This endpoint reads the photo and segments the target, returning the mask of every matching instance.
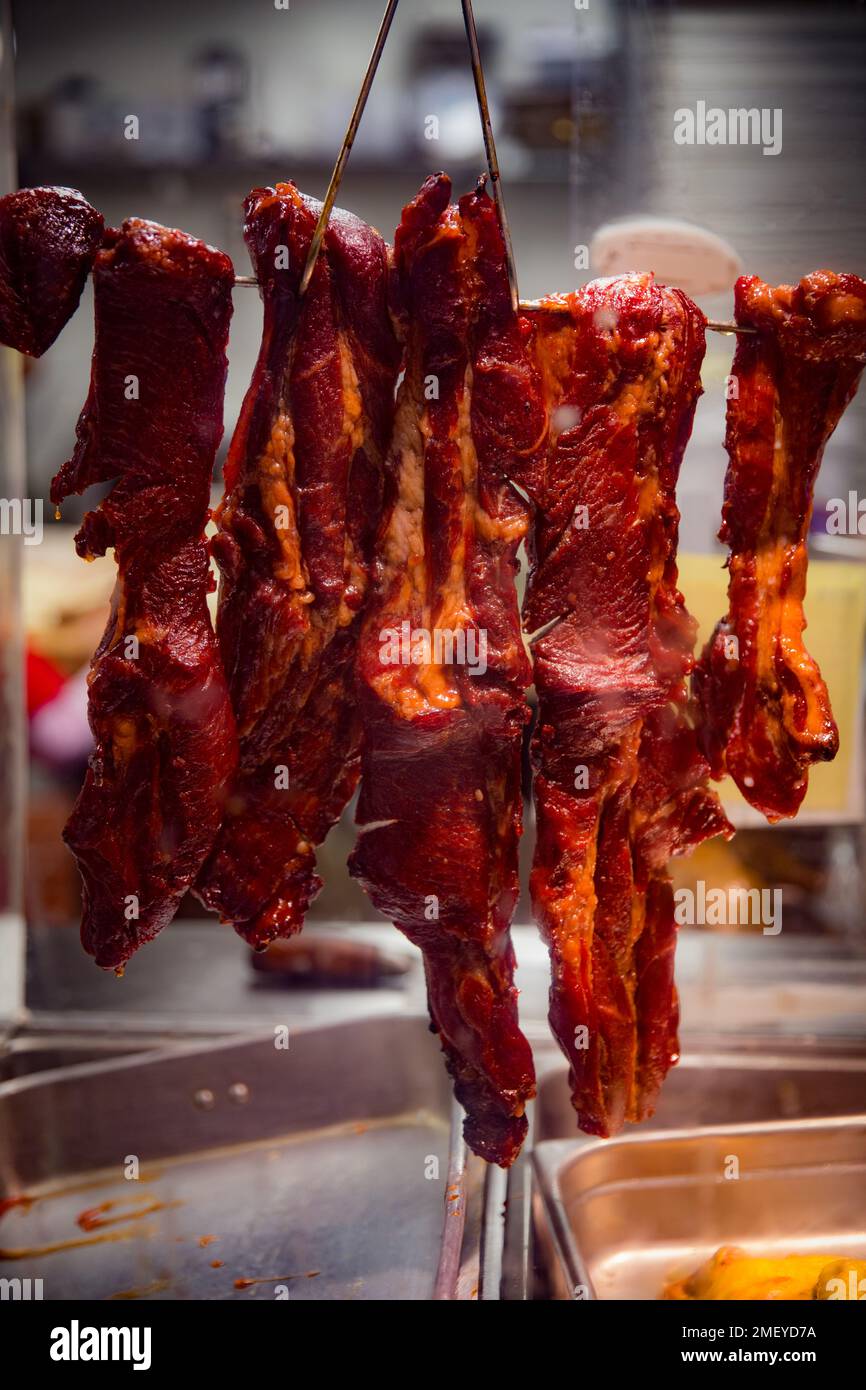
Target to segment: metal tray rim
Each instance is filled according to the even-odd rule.
[[[578,1136],[572,1139],[543,1140],[533,1148],[532,1161],[540,1199],[557,1255],[572,1287],[579,1286],[586,1289],[588,1301],[598,1297],[566,1215],[561,1185],[562,1172],[585,1151],[598,1147],[642,1145],[708,1137],[737,1137],[756,1133],[782,1135],[794,1133],[829,1131],[836,1132],[866,1130],[866,1112],[858,1114],[793,1120],[754,1121],[722,1125],[685,1127],[663,1131],[637,1130],[606,1140],[593,1136]]]
[[[269,1029],[256,1030],[242,1029],[237,1032],[188,1042],[161,1042],[146,1040],[142,1050],[104,1059],[68,1064],[0,1082],[0,1099],[26,1091],[51,1085],[68,1078],[80,1079],[158,1064],[170,1059],[180,1061],[202,1057],[213,1057],[223,1052],[234,1051],[245,1044],[257,1046],[274,1036]],[[305,1025],[301,1024],[292,1030],[294,1035],[341,1031],[374,1021],[398,1019],[402,1021],[428,1023],[427,1015],[420,1012],[389,1014],[372,1010],[369,1014],[329,1023],[318,1022]]]

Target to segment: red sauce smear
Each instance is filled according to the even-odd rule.
[[[76,1220],[82,1230],[91,1231],[112,1225],[124,1223],[163,1210],[180,1205],[179,1201],[167,1202],[155,1201],[138,1206],[133,1210],[113,1216],[105,1215],[119,1205],[127,1203],[134,1204],[140,1201],[139,1196],[127,1199],[110,1199],[94,1207],[81,1212]]]
[[[234,1287],[238,1289],[244,1289],[254,1285],[270,1283],[276,1283],[303,1278],[311,1279],[319,1276],[319,1270],[302,1273],[296,1273],[283,1276],[258,1277],[254,1278],[249,1277],[234,1279]]]
[[[167,1290],[170,1286],[170,1279],[162,1278],[136,1289],[123,1290],[107,1296],[109,1301],[118,1300],[132,1300],[142,1298],[146,1298],[155,1293]]]
[[[153,1233],[153,1226],[137,1226],[125,1231],[103,1231],[96,1234],[54,1242],[45,1245],[13,1248],[0,1246],[0,1261],[36,1258],[40,1256],[102,1243],[129,1240],[141,1237],[150,1237]]]
[[[0,1220],[10,1210],[19,1206],[29,1210],[36,1198],[21,1195],[0,1200]]]

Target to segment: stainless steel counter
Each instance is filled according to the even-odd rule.
[[[136,957],[122,981],[98,971],[81,952],[75,929],[36,929],[29,936],[27,1015],[0,1052],[0,1099],[6,1137],[0,1148],[0,1194],[58,1192],[49,1203],[35,1203],[36,1223],[15,1219],[14,1230],[43,1248],[74,1227],[78,1182],[109,1203],[118,1199],[117,1154],[137,1153],[159,1167],[134,1214],[137,1234],[132,1243],[41,1256],[59,1291],[78,1281],[96,1298],[134,1283],[149,1297],[271,1297],[273,1276],[327,1266],[328,1276],[288,1284],[291,1298],[431,1297],[442,1241],[455,1135],[444,1068],[426,1028],[423,974],[418,954],[385,924],[312,924],[307,930],[353,934],[411,959],[408,974],[374,988],[289,988],[251,971],[247,950],[234,934],[209,923],[179,922]],[[627,1153],[639,1156],[663,1134],[685,1132],[698,1148],[723,1125],[808,1125],[861,1110],[866,1066],[866,962],[840,943],[806,938],[719,936],[684,931],[678,953],[684,1059],[667,1080],[656,1117],[629,1135]],[[586,1232],[570,1233],[564,1176],[583,1153],[615,1154],[621,1141],[590,1141],[577,1135],[567,1093],[565,1065],[546,1028],[547,957],[534,929],[516,928],[522,1020],[536,1053],[540,1081],[530,1144],[508,1176],[473,1159],[465,1171],[465,1233],[452,1271],[459,1298],[571,1297],[585,1267]],[[195,1239],[218,1225],[232,1272],[266,1281],[236,1288],[224,1265],[210,1266]],[[626,1246],[600,1244],[589,1281],[598,1297],[621,1287],[606,1280]],[[623,1296],[644,1296],[669,1255],[645,1242],[647,1278],[627,1287]],[[678,1238],[678,1263],[725,1237],[702,1229],[697,1215],[693,1242]],[[291,1065],[274,1065],[273,1029],[288,1028]],[[325,1174],[335,1189],[310,1226],[308,1191],[321,1192]],[[388,1242],[393,1227],[412,1228],[411,1251]],[[251,1107],[229,1103],[240,1079],[253,1098]],[[422,1173],[431,1155],[439,1165],[434,1185]],[[17,1209],[4,1220],[3,1245],[8,1247]],[[195,1101],[203,1090],[215,1098],[213,1107]],[[385,1220],[369,1222],[371,1201]],[[145,1207],[158,1201],[155,1224]]]

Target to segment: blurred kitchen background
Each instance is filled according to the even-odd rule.
[[[600,272],[575,256],[609,222],[637,216],[684,220],[723,238],[744,270],[778,284],[822,266],[865,274],[866,13],[863,4],[654,3],[648,0],[475,0],[522,295],[572,288]],[[17,0],[12,6],[18,171],[6,186],[50,183],[77,186],[112,225],[133,214],[180,227],[229,251],[241,275],[249,271],[241,235],[241,202],[249,188],[288,177],[322,197],[383,8],[379,0],[198,0]],[[769,830],[731,795],[741,832],[731,846],[710,845],[676,871],[679,881],[784,886],[785,933],[821,933],[858,950],[864,944],[862,684],[866,591],[865,538],[828,536],[824,524],[828,499],[866,494],[865,395],[850,408],[830,445],[818,486],[809,603],[809,644],[827,674],[844,742],[836,766],[819,768],[798,826]],[[59,838],[87,756],[81,717],[83,671],[101,632],[114,571],[111,559],[85,566],[73,555],[72,526],[82,512],[71,504],[56,525],[46,500],[45,541],[22,549],[31,744],[26,910],[36,931],[73,927],[78,911],[77,874]],[[458,0],[402,0],[343,183],[339,201],[391,237],[404,204],[433,169],[448,169],[458,193],[471,187],[485,163]],[[725,606],[718,528],[724,472],[724,387],[734,340],[710,333],[701,402],[681,482],[682,587],[705,635]],[[26,496],[47,498],[49,480],[70,452],[75,420],[86,393],[92,340],[90,289],[76,315],[44,359],[26,363]],[[782,109],[783,151],[768,157],[756,146],[682,146],[673,142],[674,112],[702,100],[709,106]],[[375,916],[343,867],[352,834],[348,818],[321,854],[327,885],[310,920],[347,922]],[[261,316],[256,292],[238,289],[231,337],[225,439],[230,436],[257,350]],[[729,319],[733,295],[677,276],[712,318]],[[128,115],[139,117],[139,140],[123,138]]]

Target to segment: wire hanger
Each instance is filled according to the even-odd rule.
[[[513,247],[504,199],[474,14],[471,0],[461,0],[462,8],[490,181],[504,243],[511,300],[515,313],[540,308],[545,301],[520,301]],[[299,287],[299,297],[303,296],[310,283],[346,165],[353,146],[397,7],[399,0],[388,0],[353,110],[336,161],[309,248]],[[728,334],[750,334],[757,331],[751,327],[705,320],[705,326],[712,331]],[[239,286],[255,286],[257,282],[254,276],[237,276],[234,283]],[[564,299],[560,306],[562,312],[568,312],[568,303]],[[544,307],[556,308],[555,303]]]

